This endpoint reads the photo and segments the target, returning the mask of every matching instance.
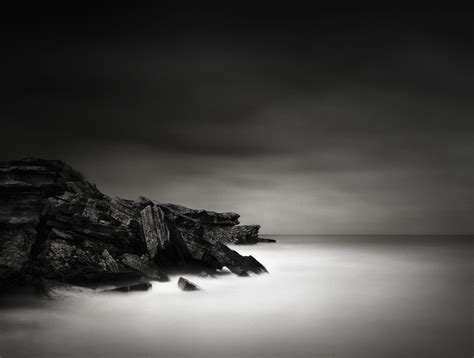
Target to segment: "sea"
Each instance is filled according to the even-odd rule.
[[[25,293],[0,296],[0,358],[31,357],[172,357],[212,358],[243,357],[388,358],[454,358],[473,357],[473,314],[474,310],[473,251],[474,237],[449,235],[433,236],[382,236],[321,235],[309,236],[287,235],[269,235],[278,242],[247,246],[231,246],[241,254],[252,255],[265,265],[270,273],[248,277],[238,277],[225,270],[214,278],[188,274],[184,276],[201,287],[201,292],[183,292],[177,287],[178,274],[166,283],[155,282],[149,292],[138,292],[71,297],[59,300],[50,300]]]

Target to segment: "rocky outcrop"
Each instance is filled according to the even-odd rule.
[[[142,197],[137,200],[111,198],[103,194],[79,173],[63,162],[38,159],[27,159],[0,163],[0,287],[38,282],[40,278],[80,286],[90,286],[91,281],[96,287],[113,277],[136,276],[123,287],[143,282],[147,279],[162,281],[167,279],[165,272],[170,271],[196,270],[210,272],[226,267],[237,275],[266,272],[265,268],[251,256],[245,257],[227,247],[224,243],[247,244],[258,242],[258,225],[239,226],[239,215],[234,213],[220,213],[203,210],[196,210],[173,204],[164,204]]]
[[[157,205],[151,204],[145,207],[140,213],[144,236],[148,252],[151,258],[154,259],[160,250],[164,250],[170,243],[169,231],[164,221],[164,213]]]
[[[163,281],[161,282],[170,281],[167,275],[157,269],[155,265],[144,255],[141,258],[137,255],[127,253],[122,256],[122,263],[126,266],[143,274],[148,278],[152,280]]]
[[[44,213],[49,203],[50,198],[69,193],[71,197],[76,197],[79,192],[85,197],[93,199],[100,199],[104,197],[95,186],[86,181],[82,175],[61,161],[51,161],[36,159],[28,159],[19,161],[0,162],[0,286],[14,283],[23,282],[25,267],[31,260],[32,254],[38,242],[44,240],[41,230]]]
[[[112,272],[120,272],[120,269],[116,261],[110,254],[107,250],[108,249],[104,249],[102,256],[103,256],[108,269]]]
[[[201,290],[201,288],[195,284],[183,277],[180,277],[178,281],[178,286],[181,290],[186,291],[196,291]]]
[[[217,226],[233,226],[239,224],[239,220],[240,215],[232,212],[220,213],[204,210],[198,210],[192,209],[178,205],[174,204],[161,204],[169,210],[177,214],[182,215],[197,221],[202,225]]]
[[[241,225],[243,226],[219,227],[221,226],[213,227],[207,227],[205,231],[204,235],[207,240],[211,242],[217,242],[239,244],[254,244],[259,242],[258,233],[261,225]]]
[[[242,256],[235,251],[230,248],[219,242],[212,246],[212,251],[214,256],[218,261],[220,265],[228,267],[231,272],[240,276],[247,276],[251,273],[259,274],[268,272],[264,266],[260,263],[252,256]]]

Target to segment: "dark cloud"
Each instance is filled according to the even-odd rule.
[[[250,221],[262,222],[266,232],[433,232],[472,232],[473,195],[471,185],[474,178],[473,159],[473,31],[470,13],[343,13],[247,9],[236,6],[226,9],[182,9],[166,7],[152,9],[74,10],[43,9],[12,15],[3,22],[6,56],[2,61],[2,131],[1,152],[4,159],[27,156],[60,157],[79,167],[105,191],[124,196],[148,195],[160,200],[216,209],[239,211]]]

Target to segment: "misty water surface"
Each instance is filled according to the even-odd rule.
[[[472,351],[472,249],[471,238],[423,237],[287,237],[276,236],[278,243],[234,248],[244,254],[251,254],[265,264],[271,274],[244,278],[237,277],[229,273],[214,279],[186,275],[204,289],[200,292],[181,292],[176,285],[177,275],[168,283],[155,283],[149,292],[74,298],[58,301],[49,301],[23,297],[3,298],[0,313],[0,354],[1,358],[20,357],[325,357],[418,357],[472,357]]]

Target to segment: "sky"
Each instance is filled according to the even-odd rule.
[[[473,12],[339,12],[327,10],[246,7],[236,4],[220,8],[162,6],[153,8],[13,8],[2,15],[1,103],[0,112],[1,123],[0,160],[34,157],[62,159],[82,172],[106,194],[134,199],[139,196],[210,210],[239,212],[243,224],[262,224],[261,232],[269,234],[472,234],[474,230],[474,146],[473,136],[474,94]]]

